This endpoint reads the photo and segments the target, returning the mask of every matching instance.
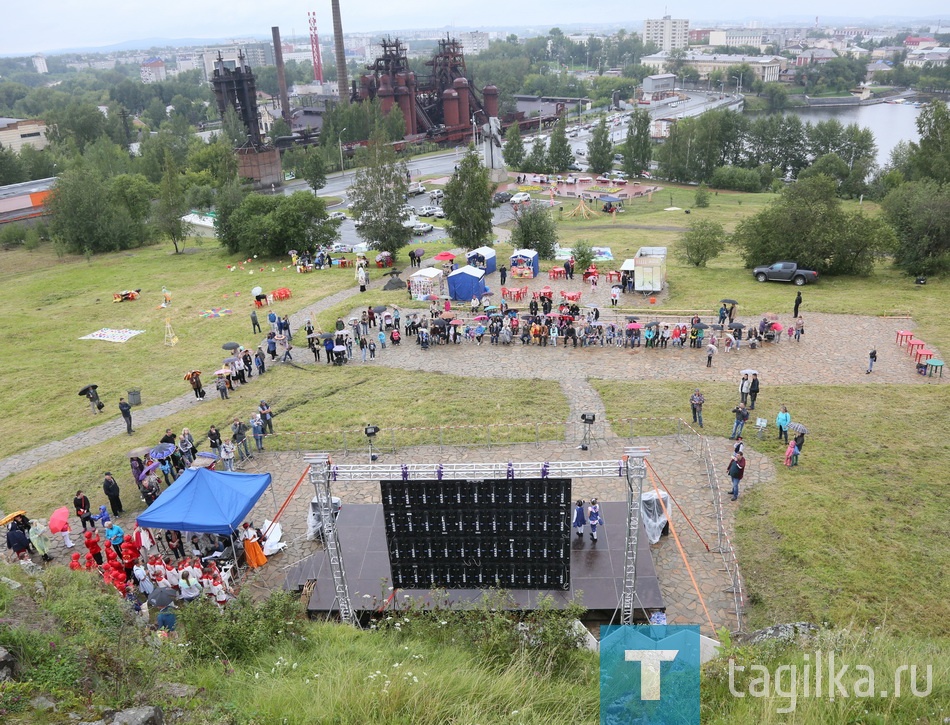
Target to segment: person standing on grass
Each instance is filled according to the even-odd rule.
[[[728,474],[732,482],[732,495],[731,500],[736,501],[739,496],[739,486],[744,474],[744,470],[746,465],[746,461],[741,451],[732,457],[728,470]]]
[[[251,457],[247,440],[247,435],[248,427],[238,418],[234,418],[231,428],[232,432],[232,441],[234,442],[241,461]]]
[[[702,409],[705,401],[704,396],[698,387],[690,397],[690,402],[693,422],[698,424],[701,429],[703,426],[703,422]]]
[[[778,439],[781,440],[784,438],[785,443],[788,444],[788,426],[791,421],[791,418],[786,406],[782,405],[779,412],[776,417],[776,426],[778,430]]]
[[[270,406],[265,400],[260,400],[259,413],[261,417],[265,433],[274,434],[274,430],[272,420],[274,414]]]
[[[134,432],[132,426],[131,405],[126,401],[124,397],[120,397],[119,403],[118,407],[127,427],[127,434],[131,436]]]
[[[258,371],[258,375],[262,375],[266,372],[265,359],[265,355],[262,348],[258,347],[254,357],[256,367]]]
[[[276,334],[278,333],[278,323],[277,325],[279,319],[276,313],[272,309],[268,314],[267,318],[272,332]]]
[[[798,291],[794,302],[793,317],[798,319],[800,306],[802,303],[802,295],[801,291]]]
[[[229,396],[228,395],[228,391],[227,382],[223,375],[218,375],[216,383],[216,387],[222,400],[227,400]]]
[[[212,451],[217,454],[220,448],[222,439],[221,435],[215,425],[211,425],[207,434],[209,445]]]
[[[739,385],[740,401],[743,405],[748,403],[748,396],[751,385],[748,374],[743,374]]]
[[[729,439],[733,440],[740,436],[743,430],[745,424],[749,417],[749,413],[745,406],[746,405],[740,404],[731,410],[735,416],[734,425]]]
[[[264,439],[264,424],[260,413],[255,413],[251,419],[251,429],[257,452],[264,451],[263,441]]]
[[[113,516],[118,517],[124,513],[123,506],[120,497],[120,489],[118,484],[110,472],[106,472],[103,481],[103,491],[109,500],[113,512]]]
[[[252,323],[252,334],[257,333],[262,333],[262,329],[260,325],[256,310],[252,310],[250,314],[250,318]]]
[[[757,396],[759,393],[760,385],[757,373],[753,373],[749,388],[749,400],[750,404],[749,409],[754,411]]]

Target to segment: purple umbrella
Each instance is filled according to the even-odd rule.
[[[197,453],[197,457],[208,458],[215,460],[219,457],[214,453],[202,451],[202,452]]]
[[[156,461],[153,461],[148,464],[143,471],[139,476],[140,481],[145,479],[149,473],[150,473],[160,466]]]
[[[161,460],[170,457],[175,450],[175,445],[168,443],[160,443],[149,452],[149,456],[154,460]]]

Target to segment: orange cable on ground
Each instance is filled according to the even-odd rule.
[[[648,460],[645,460],[646,465],[653,472],[660,484],[670,497],[671,499],[697,536],[708,552],[710,551],[709,545],[705,541],[694,525],[689,517],[676,500],[663,481],[652,467]]]
[[[654,479],[654,475],[652,467],[648,467],[648,471],[653,486],[664,513],[667,517],[671,533],[674,539],[695,590],[699,599],[708,622],[710,626],[711,632],[715,633],[716,629],[713,623],[704,599],[696,581],[693,571],[689,564],[684,550],[674,526],[669,516],[666,506],[663,502],[662,498],[659,494],[659,490]]]
[[[309,463],[305,468],[301,476],[296,483],[285,500],[276,513],[267,531],[264,532],[265,538],[269,534],[270,528],[274,526],[278,521],[280,517],[296,493],[310,469]]]

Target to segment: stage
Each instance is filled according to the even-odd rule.
[[[571,571],[570,588],[566,590],[507,590],[512,602],[511,609],[527,611],[536,607],[539,597],[546,595],[556,607],[565,607],[576,595],[593,618],[610,620],[619,606],[623,583],[624,537],[626,502],[601,502],[600,506],[606,525],[599,528],[597,543],[592,542],[587,532],[582,539],[571,533]],[[389,583],[391,574],[382,504],[344,505],[336,522],[351,602],[358,616],[365,617],[382,607],[393,594]],[[320,551],[291,568],[284,583],[284,589],[300,591],[309,581],[316,580],[308,605],[310,616],[326,616],[337,612],[332,578],[326,554]],[[636,620],[646,621],[644,610],[665,610],[647,537],[641,526],[637,559],[637,589]],[[448,589],[443,591],[449,603],[475,602],[481,598],[483,589]],[[400,604],[406,595],[414,600],[429,602],[430,592],[426,589],[400,589],[396,595]]]

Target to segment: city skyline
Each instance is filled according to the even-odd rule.
[[[264,8],[247,0],[235,0],[227,5],[227,16],[219,6],[203,6],[176,0],[168,0],[146,12],[139,6],[117,3],[113,0],[91,0],[81,5],[60,0],[51,0],[43,5],[19,4],[7,9],[0,33],[0,54],[9,56],[56,52],[76,48],[100,48],[147,39],[206,39],[264,37],[277,24],[285,37],[307,35],[307,10],[316,10],[320,33],[328,38],[333,34],[329,2],[303,4],[281,2]],[[565,0],[550,0],[512,5],[495,1],[458,0],[436,19],[430,9],[408,10],[380,0],[364,0],[356,7],[347,4],[342,8],[344,33],[385,33],[389,27],[401,30],[451,28],[465,29],[548,28],[559,26],[605,26],[603,18],[593,17],[590,9]],[[889,3],[843,0],[835,5],[833,14],[821,19],[828,6],[815,0],[795,6],[794,13],[761,14],[761,4],[746,0],[732,2],[720,21],[708,18],[708,4],[690,0],[661,10],[643,10],[640,18],[632,8],[621,11],[627,18],[613,17],[609,23],[639,31],[645,19],[669,16],[689,19],[696,28],[725,22],[737,26],[756,20],[761,26],[810,23],[816,15],[820,24],[843,20],[884,23],[907,17],[905,23],[943,20],[947,7],[937,0],[917,0],[898,17]]]

